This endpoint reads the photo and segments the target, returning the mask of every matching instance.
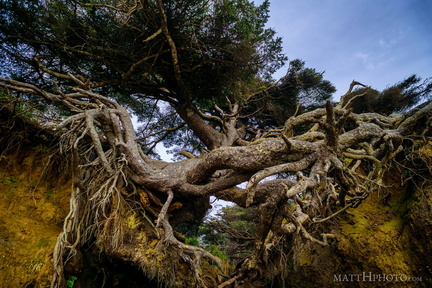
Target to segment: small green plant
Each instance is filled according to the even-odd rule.
[[[18,181],[13,177],[8,177],[5,179],[11,182],[15,182],[14,183]]]
[[[70,288],[72,288],[74,286],[75,282],[77,279],[77,277],[75,276],[71,276],[66,282],[66,286]]]

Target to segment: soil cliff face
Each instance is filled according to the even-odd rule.
[[[332,231],[338,238],[329,247],[323,247],[310,242],[295,243],[294,260],[291,264],[289,275],[286,280],[286,287],[432,287],[432,241],[432,184],[427,184],[420,188],[413,183],[401,186],[399,172],[393,173],[386,178],[387,189],[383,189],[380,193],[370,195],[357,209],[350,209],[335,222]]]
[[[293,261],[289,261],[288,273],[281,282],[274,283],[273,287],[432,287],[432,273],[431,269],[432,257],[432,184],[419,187],[412,183],[401,187],[399,173],[393,173],[386,178],[387,189],[372,195],[357,209],[350,209],[333,223],[333,233],[338,237],[327,247],[322,247],[313,243],[298,239],[291,254]],[[52,254],[56,239],[62,228],[62,223],[69,210],[69,197],[71,190],[67,161],[58,154],[56,137],[45,132],[37,125],[0,113],[0,287],[49,287],[53,273]],[[82,263],[91,263],[84,258],[92,257],[90,251],[88,255],[80,255],[83,262],[77,266],[75,272],[84,269],[97,271],[97,267],[83,268]],[[74,280],[74,287],[92,287],[84,284],[84,278]],[[143,278],[141,273],[127,267],[123,271],[134,271],[132,277]],[[107,260],[111,268],[119,270],[118,266]],[[156,287],[154,283],[146,282],[147,287]]]
[[[0,120],[0,260],[0,287],[49,287],[53,271],[52,256],[55,243],[62,227],[62,222],[68,212],[69,206],[70,183],[66,171],[61,168],[66,166],[56,152],[55,145],[55,137],[50,135],[33,125],[3,112]]]

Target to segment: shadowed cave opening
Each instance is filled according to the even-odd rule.
[[[88,246],[80,249],[79,255],[77,260],[71,260],[66,266],[65,279],[70,281],[73,285],[74,288],[108,288],[112,287],[119,288],[140,288],[145,287],[147,288],[160,287],[157,282],[148,278],[139,267],[134,266],[126,262],[119,260],[114,257],[99,252],[98,249],[93,246]]]

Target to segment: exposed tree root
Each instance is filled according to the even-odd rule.
[[[427,125],[418,133],[424,146],[430,140],[432,101],[410,114],[385,117],[374,113],[356,114],[340,106],[333,107],[330,102],[323,108],[290,118],[286,122],[284,128],[252,142],[236,141],[246,145],[231,147],[221,145],[202,155],[173,163],[155,160],[144,154],[138,142],[128,111],[108,98],[92,91],[88,83],[79,77],[70,74],[62,76],[77,83],[70,93],[63,92],[55,85],[56,93],[47,92],[33,85],[7,79],[0,79],[0,86],[20,92],[37,94],[45,99],[62,105],[74,114],[58,123],[56,130],[61,136],[60,148],[62,153],[71,158],[74,182],[72,189],[69,213],[65,220],[63,230],[58,239],[54,253],[55,273],[51,287],[59,287],[63,281],[63,268],[80,246],[93,240],[98,247],[133,262],[151,276],[168,285],[180,285],[178,278],[186,275],[178,267],[187,265],[192,274],[181,285],[193,283],[197,287],[206,287],[203,270],[204,258],[222,268],[221,260],[201,248],[186,245],[172,228],[170,213],[182,206],[177,200],[183,197],[198,197],[214,195],[244,207],[259,206],[259,222],[255,239],[256,252],[243,262],[232,278],[220,283],[219,287],[228,287],[247,276],[249,280],[266,279],[265,270],[273,251],[277,251],[278,243],[285,237],[296,235],[321,245],[328,245],[334,235],[320,232],[317,227],[324,227],[326,221],[351,208],[357,207],[369,195],[383,186],[383,176],[393,164],[398,154],[403,153],[416,142],[410,139],[413,127],[421,122]],[[234,135],[238,106],[233,104],[231,114],[221,113],[225,129],[227,142],[236,142]],[[166,263],[171,261],[171,268],[162,273],[152,270],[149,263]],[[308,123],[314,127],[300,135],[295,135],[296,127]],[[142,249],[153,250],[159,260],[152,262]],[[271,178],[281,174],[288,174],[289,178],[281,179]],[[235,186],[247,180],[246,190]],[[164,254],[163,249],[176,252],[171,255]],[[142,247],[134,252],[129,247]],[[150,246],[153,239],[157,243]]]

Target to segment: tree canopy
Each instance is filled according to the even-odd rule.
[[[49,83],[55,76],[58,85],[70,85],[66,73],[78,74],[85,79],[91,79],[91,88],[110,96],[129,109],[143,122],[150,122],[149,118],[158,119],[156,124],[144,126],[143,134],[150,153],[156,142],[162,138],[174,144],[190,148],[188,143],[181,143],[183,138],[170,135],[178,129],[181,136],[191,129],[201,143],[209,149],[234,143],[235,139],[225,136],[220,120],[224,117],[215,105],[224,110],[226,115],[238,113],[246,116],[255,110],[257,102],[268,107],[259,113],[264,116],[270,112],[273,125],[281,125],[285,116],[294,113],[300,92],[314,89],[322,104],[334,91],[334,87],[313,69],[306,68],[300,60],[292,61],[286,77],[271,93],[265,92],[271,85],[271,74],[284,64],[286,57],[281,53],[282,42],[273,29],[265,27],[268,17],[268,0],[257,6],[247,1],[123,1],[112,3],[105,1],[63,1],[1,1],[3,14],[1,35],[5,66],[14,67],[8,71],[17,78],[33,83]],[[230,107],[235,102],[243,103],[242,109]],[[282,116],[280,107],[289,104]],[[210,126],[196,119],[211,121]],[[218,119],[209,117],[205,114],[218,115]],[[168,103],[163,110],[160,103]]]
[[[379,94],[355,80],[338,105],[329,100],[336,89],[323,75],[300,60],[290,61],[286,76],[277,81],[270,76],[288,60],[282,53],[282,42],[273,29],[267,28],[269,1],[257,6],[249,1],[212,0],[208,1],[165,0],[143,1],[74,0],[26,1],[1,0],[0,40],[4,66],[0,82],[2,107],[19,115],[27,115],[58,138],[59,151],[68,157],[73,183],[70,211],[54,252],[54,274],[52,288],[64,283],[63,270],[82,245],[90,242],[109,255],[142,268],[146,275],[172,287],[263,287],[281,274],[286,240],[296,236],[323,245],[329,245],[334,236],[326,231],[326,223],[348,209],[354,208],[384,184],[383,175],[397,163],[397,156],[410,153],[430,140],[432,102],[427,102],[407,113],[391,114],[428,97],[432,88],[429,79],[422,83],[416,75]],[[255,209],[255,226],[251,234],[237,234],[251,242],[254,249],[238,265],[230,276],[208,277],[202,267],[209,263],[224,266],[220,259],[202,248],[190,245],[180,231],[183,224],[200,222],[210,207],[210,196],[232,202],[243,208]],[[155,145],[162,141],[183,156],[176,162],[161,161],[155,154]],[[398,97],[398,104],[381,109],[361,106],[357,100],[365,95],[382,103],[382,97]],[[142,126],[135,130],[130,113],[136,114]],[[226,225],[216,227],[233,232]]]
[[[432,86],[430,79],[426,79],[422,83],[422,79],[416,75],[411,75],[410,77],[385,89],[381,92],[371,88],[363,86],[354,90],[344,99],[343,104],[348,106],[353,109],[353,112],[358,113],[375,112],[388,115],[395,112],[401,112],[430,97]]]

